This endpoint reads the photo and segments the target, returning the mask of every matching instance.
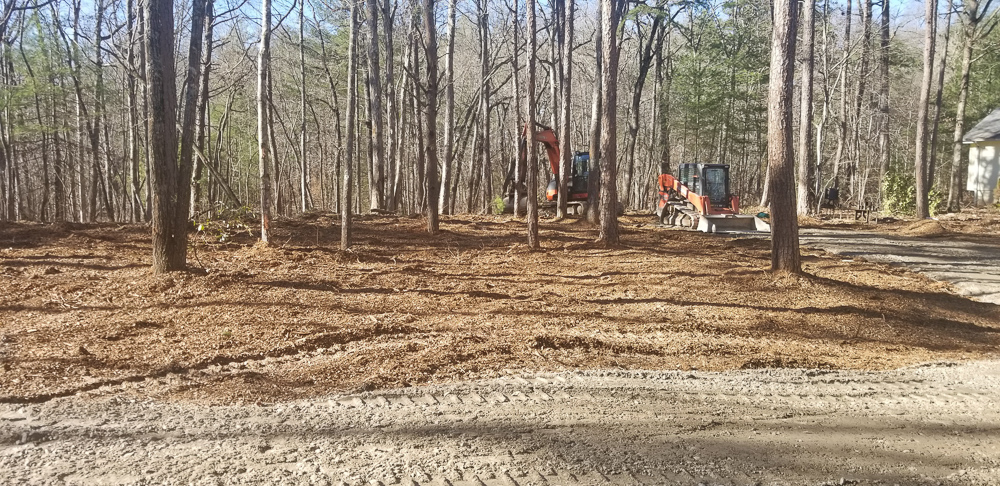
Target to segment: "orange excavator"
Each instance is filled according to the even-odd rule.
[[[590,173],[590,158],[588,152],[574,152],[567,208],[568,214],[581,214],[585,213],[588,196],[588,185]],[[541,207],[554,207],[558,196],[558,183],[559,165],[561,160],[558,140],[553,130],[549,127],[536,123],[537,129],[533,135],[534,141],[542,143],[545,148],[550,165],[550,181],[546,190],[546,203]],[[530,131],[526,124],[519,139],[519,152],[520,166],[524,172],[519,177],[515,178],[515,168],[513,163],[509,168],[503,187],[504,199],[504,212],[512,212],[514,196],[515,180],[526,181],[525,173],[527,166],[527,141]],[[520,203],[521,207],[525,207],[526,202],[522,199]],[[521,194],[526,192],[522,181]]]
[[[739,197],[730,193],[729,165],[721,164],[704,164],[686,163],[679,165],[677,177],[670,174],[666,163],[661,165],[661,173],[658,178],[659,196],[656,213],[661,224],[693,228],[703,232],[714,233],[759,231],[770,232],[769,224],[754,215],[744,215],[739,213]]]

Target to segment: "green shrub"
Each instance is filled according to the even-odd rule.
[[[882,208],[886,213],[912,215],[916,213],[916,199],[915,176],[912,172],[895,170],[886,175],[882,185]],[[932,188],[928,194],[928,209],[932,216],[947,210],[946,194]]]
[[[505,209],[505,205],[504,198],[500,196],[496,196],[492,201],[492,208],[493,214],[498,215],[503,214]]]
[[[916,204],[915,181],[914,174],[903,171],[891,171],[886,176],[882,185],[882,207],[884,212],[891,214],[907,214],[911,215],[915,213]]]

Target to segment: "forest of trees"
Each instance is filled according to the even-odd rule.
[[[152,159],[159,156],[149,142],[150,124],[172,128],[181,163],[170,193],[190,203],[190,219],[207,219],[225,209],[242,208],[255,214],[287,216],[316,209],[343,213],[345,199],[354,212],[421,213],[435,199],[442,214],[492,212],[526,120],[556,128],[565,151],[613,149],[618,174],[610,191],[629,209],[651,209],[660,163],[707,162],[732,164],[733,190],[748,203],[766,203],[768,88],[773,14],[767,0],[600,1],[616,12],[602,19],[597,1],[362,0],[146,0],[12,0],[4,2],[0,30],[0,217],[5,220],[151,222],[155,189]],[[926,14],[914,3],[862,0],[804,0],[798,3],[794,136],[799,213],[815,211],[818,195],[836,185],[845,204],[882,206],[886,210],[929,212],[960,208],[965,158],[954,138],[1000,104],[1000,32],[992,0],[926,1]],[[147,63],[157,68],[147,36],[166,17],[173,25],[173,80],[150,79]],[[178,93],[169,113],[149,99],[154,86]],[[609,51],[617,52],[615,90],[600,86]],[[616,114],[617,128],[606,141],[595,132],[610,107]],[[533,174],[542,188],[550,178],[547,163]]]

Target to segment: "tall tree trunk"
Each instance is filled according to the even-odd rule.
[[[798,198],[797,203],[797,212],[801,215],[807,215],[813,206],[811,187],[813,160],[812,154],[813,84],[813,74],[815,63],[814,50],[815,28],[814,16],[815,6],[815,0],[804,0],[803,5],[804,14],[803,23],[805,29],[802,36],[804,45],[802,46],[803,58],[801,65],[802,69],[799,136],[798,144],[799,166],[797,185]]]
[[[929,218],[927,176],[927,138],[928,106],[933,76],[933,66],[935,43],[935,31],[937,7],[937,0],[925,0],[925,17],[927,24],[925,32],[925,37],[923,59],[924,65],[922,81],[919,96],[915,141],[915,155],[914,164],[916,187],[916,217],[921,218]]]
[[[864,192],[861,187],[857,185],[861,162],[860,138],[861,130],[861,109],[866,96],[867,80],[871,54],[872,14],[872,0],[859,0],[859,5],[861,9],[861,58],[859,63],[857,87],[852,122],[855,129],[852,132],[852,156],[850,168],[850,186],[853,196],[859,198],[863,196]],[[857,204],[863,204],[858,199]]]
[[[201,155],[194,158],[194,171],[192,175],[192,190],[190,207],[193,214],[197,209],[197,205],[201,200],[203,168],[207,164],[214,164],[218,159],[210,160],[204,155],[210,153],[206,140],[210,141],[208,110],[211,94],[209,90],[209,83],[212,64],[214,45],[214,0],[205,0],[205,21],[203,47],[205,53],[202,68],[201,87],[199,95],[197,148]],[[217,177],[217,186],[224,186],[231,198],[231,202],[235,204],[237,200],[227,181]],[[209,168],[214,171],[214,166]]]
[[[357,104],[357,74],[358,12],[357,1],[349,1],[351,19],[348,44],[348,71],[347,92],[348,96],[347,105],[344,176],[340,206],[341,216],[341,250],[348,250],[352,243],[352,209],[353,179],[355,152]]]
[[[270,124],[268,92],[269,76],[271,25],[271,0],[262,0],[261,9],[262,14],[261,33],[258,55],[257,92],[258,138],[257,143],[260,180],[261,243],[269,244],[270,237],[271,201],[271,169],[269,135],[271,131]]]
[[[438,198],[433,197],[438,194],[439,186],[437,170],[438,159],[437,154],[437,138],[436,134],[437,124],[438,82],[438,56],[435,8],[436,0],[423,0],[426,69],[427,75],[426,98],[425,110],[426,114],[426,142],[425,146],[426,154],[426,169],[425,173],[427,202],[427,229],[429,233],[436,234],[439,229],[438,214],[439,216]]]
[[[852,13],[852,0],[846,0],[846,7],[843,48],[842,64],[840,70],[840,88],[841,94],[839,116],[839,134],[833,163],[832,172],[833,179],[832,186],[839,189],[840,167],[844,157],[845,146],[847,145],[848,133],[848,123],[847,84],[847,70],[849,62],[851,35]]]
[[[624,184],[625,195],[624,203],[629,206],[634,202],[634,189],[635,155],[636,146],[639,134],[639,124],[640,108],[643,90],[654,55],[662,46],[656,42],[664,39],[658,33],[664,19],[662,15],[657,15],[651,26],[646,39],[638,53],[638,73],[633,87],[628,122],[628,134],[626,150],[627,163]]]
[[[540,248],[538,229],[538,202],[537,198],[538,148],[534,138],[537,111],[535,98],[536,90],[536,68],[537,40],[535,35],[536,31],[536,0],[526,0],[527,39],[526,54],[527,79],[526,84],[526,129],[524,135],[527,147],[527,176],[526,185],[527,207],[527,244],[530,249],[536,249]]]
[[[394,26],[396,4],[395,0],[383,0],[382,7],[383,34],[385,39],[385,68],[386,74],[385,97],[388,115],[387,124],[388,151],[385,158],[387,166],[383,180],[383,189],[386,202],[386,208],[391,211],[396,211],[398,204],[397,193],[399,189],[396,184],[396,154],[400,151],[399,120],[400,112],[396,98],[395,85]]]
[[[617,159],[617,100],[620,45],[619,40],[619,25],[627,5],[626,0],[602,0],[601,26],[604,44],[602,70],[602,120],[600,154],[601,167],[600,208],[600,220],[598,241],[609,247],[618,245],[620,241],[618,224]]]
[[[792,141],[793,78],[797,23],[797,3],[793,0],[775,0],[774,5],[770,71],[770,83],[768,105],[768,156],[772,242],[771,271],[797,273],[801,272],[795,197],[794,151]]]
[[[370,101],[369,105],[372,134],[371,139],[374,145],[373,158],[373,177],[369,179],[370,193],[370,210],[384,210],[385,164],[384,131],[384,122],[382,112],[382,96],[381,73],[379,53],[378,18],[378,0],[367,0],[369,33],[368,52],[369,67],[368,72],[368,84],[370,91]]]
[[[951,27],[952,9],[949,4],[946,21],[946,28],[943,39],[944,43],[941,50],[940,63],[937,73],[938,77],[935,90],[935,107],[934,116],[930,132],[931,136],[929,159],[925,184],[929,192],[934,187],[936,166],[937,165],[939,129],[942,109],[944,87]]]
[[[552,38],[552,89],[558,93],[552,104],[553,114],[557,121],[553,124],[560,149],[560,158],[557,172],[551,175],[556,181],[557,192],[556,203],[556,217],[562,220],[567,214],[567,206],[569,194],[569,165],[572,159],[568,113],[570,108],[566,102],[565,92],[569,87],[566,80],[566,71],[570,66],[565,57],[567,51],[566,47],[567,6],[567,0],[553,0],[551,4],[553,33]]]
[[[560,103],[561,113],[560,131],[561,155],[559,190],[561,211],[565,216],[566,210],[566,204],[571,196],[570,185],[572,173],[573,156],[572,141],[572,90],[571,92],[573,68],[572,70],[575,14],[575,0],[564,0],[565,6],[565,13],[563,19],[563,39],[561,43],[562,71],[560,78],[561,94],[562,98]]]
[[[480,138],[481,142],[480,149],[480,167],[482,172],[483,206],[480,210],[485,213],[489,212],[493,190],[492,183],[491,136],[491,98],[492,84],[490,79],[491,71],[488,11],[488,0],[479,0],[479,21],[480,49],[481,57],[480,61],[482,81],[482,87],[480,91]]]
[[[185,89],[180,140],[180,152],[178,172],[178,204],[175,223],[178,231],[186,231],[187,222],[191,211],[190,203],[193,168],[193,157],[197,119],[199,94],[202,81],[202,59],[204,24],[206,13],[206,0],[192,0],[191,29],[187,71],[184,85]]]
[[[880,180],[885,180],[889,169],[891,147],[890,132],[889,106],[890,94],[890,55],[889,51],[890,35],[890,0],[882,0],[882,6],[880,28],[880,85],[879,108],[881,121],[880,126],[880,157],[879,168]]]
[[[602,103],[603,55],[603,28],[597,27],[595,34],[595,75],[592,90],[592,106],[589,143],[589,158],[590,172],[588,180],[588,198],[587,221],[594,225],[598,225],[600,213],[598,209],[600,188],[600,161],[601,119],[603,111]],[[598,2],[598,18],[603,18],[604,2]]]
[[[300,195],[301,209],[304,213],[309,210],[311,206],[310,184],[310,174],[308,160],[308,148],[307,121],[308,111],[306,99],[306,77],[304,24],[305,20],[304,12],[306,3],[302,0],[299,12],[299,53],[300,75],[301,82],[300,87],[300,125],[299,129],[300,175]]]
[[[177,191],[179,177],[177,161],[176,96],[174,64],[174,25],[173,2],[169,0],[145,0],[145,15],[148,26],[146,33],[147,64],[145,68],[147,77],[150,112],[148,131],[151,172],[153,224],[153,273],[184,270],[186,262],[186,231],[180,231],[176,224],[179,201]]]
[[[521,101],[524,97],[523,92],[524,88],[521,83],[520,66],[519,61],[521,32],[519,14],[519,0],[512,0],[510,4],[511,20],[513,27],[511,59],[513,74],[513,98],[515,106],[515,123],[511,134],[516,152],[514,156],[514,165],[512,198],[513,212],[515,219],[524,216],[520,203],[521,199],[525,198],[525,183],[527,155],[522,156],[520,138],[525,128],[524,113]]]
[[[446,214],[450,214],[449,191],[452,183],[454,158],[455,129],[454,116],[455,104],[454,81],[454,68],[456,16],[456,6],[457,0],[450,0],[448,12],[448,33],[445,60],[445,113],[444,136],[444,157],[441,178],[442,182],[439,194],[439,206],[441,211]]]

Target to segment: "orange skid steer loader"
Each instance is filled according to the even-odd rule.
[[[709,233],[749,232],[770,232],[770,226],[758,217],[753,215],[744,215],[739,213],[739,197],[730,193],[729,166],[724,164],[699,164],[688,163],[679,165],[677,177],[668,173],[668,168],[663,163],[658,180],[659,196],[656,212],[659,221],[664,225],[686,227]]]

